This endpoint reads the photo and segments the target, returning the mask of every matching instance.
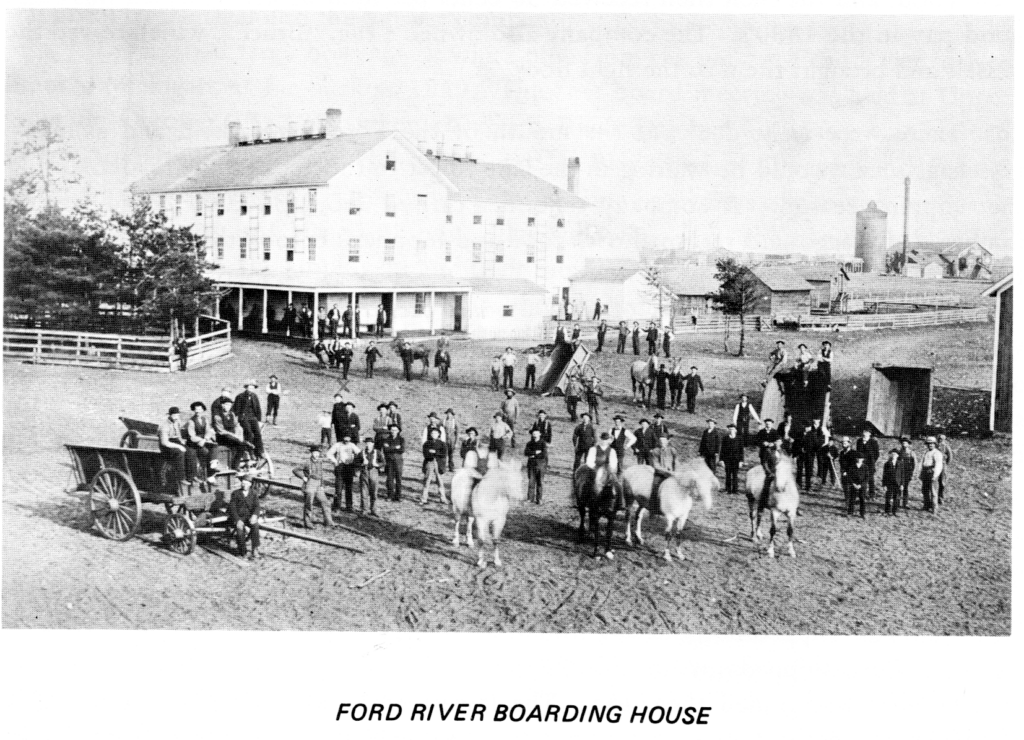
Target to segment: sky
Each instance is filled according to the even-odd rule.
[[[228,121],[280,125],[323,116],[328,107],[341,108],[344,131],[400,130],[413,140],[470,145],[479,159],[514,163],[564,188],[568,157],[581,157],[580,194],[594,205],[589,248],[599,257],[645,248],[722,246],[741,251],[853,253],[855,213],[873,200],[889,214],[888,242],[902,240],[904,176],[911,177],[910,239],[924,241],[979,241],[999,256],[1012,249],[1013,21],[1005,16],[748,16],[524,14],[323,14],[252,12],[35,10],[7,14],[5,134],[8,150],[32,121],[50,119],[81,159],[79,171],[99,202],[124,208],[127,185],[177,152],[193,146],[226,143]]]

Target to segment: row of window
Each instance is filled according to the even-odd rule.
[[[255,243],[251,247],[248,239],[244,237],[239,239],[239,255],[241,259],[255,258],[256,240],[251,240]],[[286,261],[293,262],[295,257],[295,238],[287,238],[285,251]],[[307,238],[307,256],[309,261],[316,261],[316,238]],[[272,251],[270,238],[263,238],[263,260],[267,261],[271,260]],[[223,237],[217,237],[217,260],[223,260],[225,255],[225,241]]]
[[[414,300],[414,313],[421,315],[425,313],[425,308],[427,301],[427,293],[416,293]],[[513,307],[510,305],[503,305],[502,314],[505,317],[509,317],[513,316]]]
[[[308,190],[307,204],[309,213],[317,213],[317,189],[313,188]],[[225,215],[225,193],[218,193],[216,203],[216,215],[221,216]],[[249,205],[246,193],[241,193],[239,203],[239,214],[244,216],[249,214]],[[286,202],[286,214],[295,214],[295,192],[288,192]],[[175,195],[174,215],[178,217],[182,216],[183,208],[183,194]],[[266,193],[262,205],[264,215],[272,215],[271,195]],[[196,194],[196,216],[203,216],[204,212],[203,198],[202,194]],[[166,195],[159,195],[159,209],[161,213],[166,213]],[[254,206],[258,210],[259,206]]]

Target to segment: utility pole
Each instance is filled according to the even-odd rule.
[[[905,179],[904,223],[903,234],[903,240],[902,261],[900,269],[901,276],[905,276],[905,271],[907,260],[908,238],[908,213],[909,203],[910,179],[908,175]]]

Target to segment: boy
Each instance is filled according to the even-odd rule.
[[[502,365],[500,355],[495,355],[491,364],[491,389],[497,392],[500,388]]]
[[[899,465],[900,449],[894,448],[889,451],[889,456],[883,466],[882,484],[885,490],[885,513],[896,517],[899,506],[901,484],[899,474]]]

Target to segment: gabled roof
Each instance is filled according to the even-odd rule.
[[[508,164],[475,161],[445,157],[438,158],[426,157],[427,161],[431,163],[454,184],[459,191],[449,196],[451,200],[575,208],[587,207],[592,205],[566,190],[552,184],[514,165]]]
[[[759,265],[752,268],[753,274],[773,291],[779,292],[794,291],[809,291],[813,289],[812,285],[801,277],[790,267],[777,265],[773,266]]]
[[[1012,272],[982,292],[982,297],[993,297],[997,296],[1012,286],[1013,278]]]
[[[797,275],[810,282],[831,282],[838,274],[838,264],[825,265],[817,264],[809,264],[807,265],[795,265],[791,268]]]
[[[949,260],[969,248],[975,246],[979,247],[987,253],[992,254],[978,242],[908,242],[907,247],[908,255],[912,251],[922,255],[929,254],[938,254]],[[902,252],[903,244],[901,240],[892,244],[889,250]]]
[[[621,283],[641,272],[642,268],[639,263],[613,263],[603,260],[588,261],[580,272],[570,277],[570,282]]]
[[[714,276],[717,270],[714,266],[674,266],[663,268],[661,273],[663,281],[670,289],[673,294],[679,296],[704,296],[711,293],[717,293],[721,286],[719,282]]]
[[[144,193],[243,189],[326,184],[332,177],[359,159],[380,143],[392,136],[396,132],[385,131],[372,133],[340,135],[334,138],[316,138],[246,146],[205,147],[182,152],[132,185],[131,192]]]

